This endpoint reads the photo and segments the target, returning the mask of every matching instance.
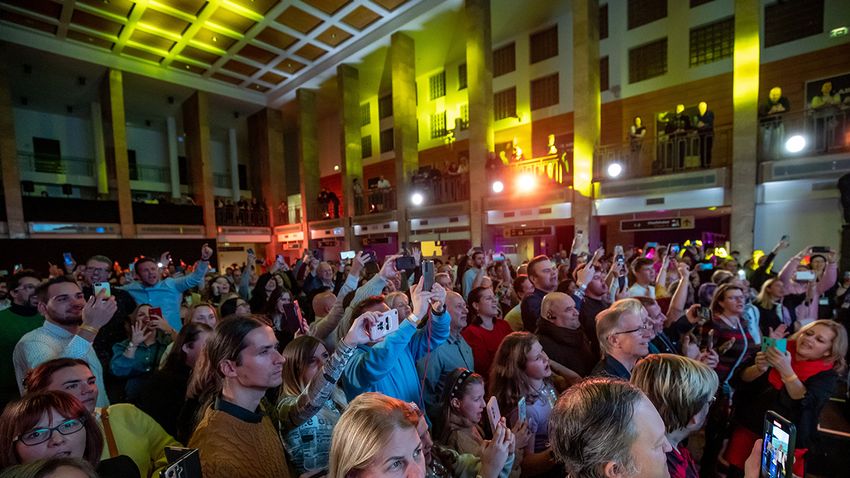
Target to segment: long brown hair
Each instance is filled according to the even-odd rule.
[[[323,343],[318,339],[312,336],[301,336],[292,340],[282,351],[283,360],[282,373],[283,383],[281,387],[281,396],[298,396],[305,391],[310,383],[302,381],[303,370],[310,365],[317,349]],[[347,402],[341,390],[337,387],[330,397],[339,408],[344,408]],[[318,373],[322,373],[321,369]]]
[[[502,410],[509,411],[516,406],[520,398],[528,395],[533,391],[525,372],[527,361],[527,355],[538,340],[536,336],[528,332],[514,332],[504,338],[497,351],[492,364],[490,372],[488,393],[496,398]]]

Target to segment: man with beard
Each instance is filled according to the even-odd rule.
[[[0,312],[0,357],[4,357],[0,364],[0,407],[19,396],[14,370],[12,363],[9,359],[17,343],[23,335],[39,327],[43,321],[36,306],[35,288],[40,284],[40,279],[33,270],[21,270],[7,279],[6,286],[12,301],[10,307]]]
[[[106,298],[104,292],[86,301],[78,284],[63,276],[52,279],[39,286],[36,290],[39,312],[44,316],[45,320],[42,326],[29,332],[23,336],[14,348],[13,359],[16,379],[21,393],[23,393],[23,380],[29,370],[46,361],[56,358],[76,358],[86,360],[96,378],[99,389],[104,390],[103,371],[92,344],[100,328],[111,320],[117,308],[114,297]],[[109,406],[109,401],[106,394],[99,394],[97,406],[102,407]]]

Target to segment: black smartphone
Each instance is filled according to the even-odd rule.
[[[174,447],[165,447],[165,454],[169,464],[165,469],[160,472],[160,478],[202,478],[201,463],[198,449]]]
[[[430,291],[433,286],[434,282],[435,271],[434,262],[431,260],[423,260],[422,263],[423,285],[423,290]]]
[[[811,248],[811,252],[814,254],[823,253],[828,253],[830,252],[830,248],[826,246],[815,246]]]
[[[791,478],[795,451],[796,431],[795,425],[774,411],[768,411],[764,418],[764,430],[760,471],[761,478]]]
[[[401,256],[396,259],[396,269],[401,270],[410,271],[416,269],[416,261],[414,257],[410,256]]]

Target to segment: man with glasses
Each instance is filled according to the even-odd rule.
[[[14,370],[19,390],[23,394],[23,380],[29,370],[46,361],[59,357],[84,359],[88,362],[97,380],[98,389],[104,390],[102,367],[93,348],[92,343],[100,328],[109,322],[117,310],[115,297],[106,298],[104,292],[86,301],[83,292],[77,284],[63,275],[52,279],[39,286],[36,290],[39,312],[46,318],[42,326],[29,332],[23,336],[14,348],[13,357]],[[99,394],[97,406],[102,407],[110,405],[106,394]]]
[[[7,289],[11,298],[10,308],[0,311],[0,365],[0,407],[13,400],[19,396],[17,383],[15,379],[14,367],[9,359],[17,343],[23,335],[39,327],[44,319],[39,315],[36,303],[35,289],[41,283],[40,279],[33,270],[20,270],[6,280]]]
[[[125,320],[135,309],[136,303],[132,296],[124,290],[111,287],[111,295],[115,297],[117,309],[114,315],[99,331],[92,345],[105,372],[104,379],[107,388],[103,390],[114,401],[123,394],[124,387],[123,380],[113,376],[109,365],[113,354],[113,345],[126,339]],[[83,274],[82,289],[85,299],[89,300],[94,294],[94,284],[109,282],[113,262],[107,257],[102,255],[94,255],[87,261]]]
[[[592,371],[591,376],[606,376],[630,380],[631,372],[638,360],[648,354],[648,347],[652,334],[652,325],[642,317],[643,306],[637,299],[624,299],[615,302],[611,307],[599,314],[596,319],[596,328],[600,346],[604,355],[602,359]]]

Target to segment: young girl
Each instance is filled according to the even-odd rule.
[[[459,368],[445,376],[443,384],[442,411],[436,436],[439,443],[462,454],[467,453],[479,456],[484,444],[484,437],[480,424],[485,406],[485,384],[482,376],[465,368]]]
[[[517,461],[522,460],[522,476],[565,476],[564,470],[559,470],[548,443],[548,422],[550,414],[557,398],[557,393],[550,379],[552,373],[548,358],[535,335],[527,332],[515,332],[506,336],[497,350],[489,376],[489,393],[497,399],[501,412],[508,420],[509,425],[514,426],[519,420],[518,404],[521,398],[525,398],[526,417],[531,440],[523,454],[518,453]]]

